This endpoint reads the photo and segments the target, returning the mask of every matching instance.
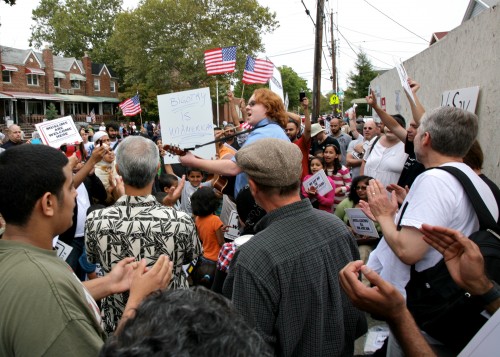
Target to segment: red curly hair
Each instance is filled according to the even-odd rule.
[[[269,118],[270,119],[276,122],[283,128],[285,128],[288,121],[288,115],[286,111],[282,100],[277,94],[270,90],[266,88],[261,88],[254,91],[253,95],[256,103],[262,104],[266,109],[266,113]]]

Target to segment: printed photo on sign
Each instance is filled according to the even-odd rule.
[[[350,225],[353,231],[358,234],[362,236],[368,236],[376,238],[379,238],[379,235],[376,229],[374,222],[366,216],[362,210],[358,208],[350,208],[346,209],[346,213],[349,219]]]
[[[324,171],[320,170],[303,182],[304,189],[307,191],[312,187],[316,188],[317,193],[323,196],[333,190],[333,188],[328,179]]]
[[[191,148],[214,140],[212,105],[209,88],[198,89],[161,95],[158,96],[158,103],[161,128],[161,133],[163,144],[173,148],[169,153],[174,155],[181,154],[184,149]],[[216,155],[215,144],[212,144],[193,150],[193,154],[204,159],[213,159]],[[178,163],[178,157],[172,156],[165,158],[165,163]]]
[[[45,144],[58,149],[61,145],[79,143],[83,141],[77,129],[71,116],[67,116],[65,117],[35,124],[36,129],[39,133],[42,141]]]

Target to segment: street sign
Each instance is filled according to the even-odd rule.
[[[332,94],[330,98],[330,105],[338,105],[339,103],[339,99],[337,95],[336,94]]]

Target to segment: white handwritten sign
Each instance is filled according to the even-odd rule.
[[[320,170],[303,182],[303,186],[307,192],[311,187],[315,187],[318,194],[323,196],[330,192],[333,188],[326,175],[324,170]]]
[[[396,62],[396,68],[400,78],[401,84],[404,89],[415,105],[416,105],[412,90],[408,82],[408,76],[406,71],[402,63],[400,62]]]
[[[354,232],[362,236],[368,236],[378,238],[379,236],[375,226],[374,222],[366,216],[362,210],[358,208],[350,208],[346,209],[346,213],[349,219],[350,225]]]
[[[230,213],[228,224],[228,229],[226,233],[225,231],[224,238],[231,240],[233,240],[238,237],[239,237],[239,226],[238,215],[236,210],[232,210]]]
[[[477,87],[472,87],[453,90],[443,92],[441,100],[441,106],[448,106],[460,108],[469,112],[475,113],[479,91],[479,86],[475,86]]]
[[[193,148],[197,145],[205,143],[214,140],[212,106],[210,95],[209,88],[203,88],[188,91],[159,95],[158,102],[162,138],[163,144],[175,145],[182,149]],[[202,158],[207,159],[215,158],[216,152],[214,143],[192,151],[194,154]],[[167,158],[166,163],[174,163],[179,162],[177,158]]]
[[[35,124],[36,129],[40,134],[41,139],[44,144],[58,149],[61,145],[68,144],[79,143],[83,141],[77,129],[71,116],[67,116],[65,117]]]

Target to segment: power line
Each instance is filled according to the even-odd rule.
[[[343,29],[357,33],[375,38],[382,40],[390,41],[394,42],[410,44],[416,44],[420,45],[423,43],[417,42],[419,43],[413,42],[403,41],[392,39],[385,38],[362,32],[352,29],[345,27],[346,26],[341,26]],[[424,42],[427,44],[428,42],[429,41]]]
[[[366,0],[362,0],[374,9],[392,21],[409,32],[426,42],[428,41],[422,37],[409,29],[398,22],[371,4]]]

